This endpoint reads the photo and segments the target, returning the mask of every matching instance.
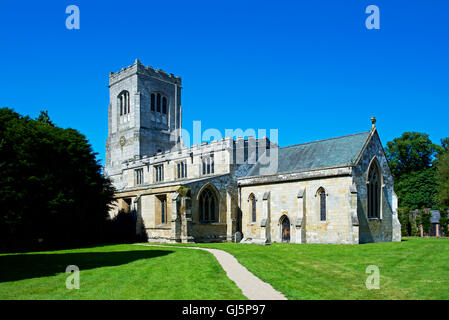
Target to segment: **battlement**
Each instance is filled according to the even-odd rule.
[[[151,165],[166,162],[175,161],[179,159],[190,157],[192,155],[199,155],[233,149],[236,151],[246,149],[255,151],[258,148],[266,149],[277,148],[278,144],[272,142],[266,137],[256,139],[251,136],[246,138],[242,137],[237,137],[235,141],[232,137],[226,137],[219,140],[213,140],[209,142],[202,142],[200,146],[195,144],[188,147],[183,147],[177,150],[169,150],[150,155],[145,155],[141,157],[130,159],[123,161],[121,170],[132,168],[140,167],[144,165]]]
[[[176,84],[180,87],[182,84],[180,76],[176,76],[171,73],[169,74],[165,71],[161,69],[155,69],[151,66],[144,66],[137,58],[133,65],[127,66],[126,68],[122,68],[119,72],[113,73],[115,72],[109,72],[109,85],[112,85],[117,82],[129,76],[136,74],[144,75],[145,76],[157,78],[157,79],[171,83]]]

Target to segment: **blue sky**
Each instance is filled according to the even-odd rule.
[[[370,117],[375,115],[383,144],[407,131],[427,132],[435,143],[448,135],[449,98],[449,1],[441,0],[423,1],[243,1],[77,1],[20,1],[2,0],[0,7],[0,106],[11,107],[20,113],[36,117],[42,109],[48,110],[51,118],[60,126],[74,128],[86,135],[100,159],[104,159],[105,140],[107,136],[108,74],[132,64],[137,57],[143,63],[181,76],[183,80],[183,126],[190,131],[194,120],[202,120],[202,129],[217,128],[224,134],[225,129],[278,129],[281,146],[355,133],[370,130]],[[365,8],[372,3],[380,8],[380,30],[367,30],[365,26]],[[66,7],[72,4],[79,6],[81,15],[80,30],[69,30],[65,28]]]

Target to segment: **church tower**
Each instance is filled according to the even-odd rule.
[[[151,66],[144,67],[137,58],[133,65],[127,67],[116,73],[111,72],[109,76],[109,86],[110,100],[108,112],[108,137],[106,143],[106,156],[105,171],[106,175],[112,175],[120,172],[122,163],[126,161],[139,159],[143,156],[149,156],[172,149],[180,142],[180,130],[182,126],[181,91],[181,77],[168,74],[164,71],[159,69],[154,70]]]

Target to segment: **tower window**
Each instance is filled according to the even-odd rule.
[[[151,95],[151,111],[155,111],[155,95],[153,92]]]
[[[161,112],[161,94],[159,93],[157,93],[157,112]]]
[[[120,107],[120,116],[125,115],[130,113],[129,93],[128,91],[127,91],[123,91],[119,94],[118,99]]]
[[[163,114],[167,114],[167,98],[164,96],[162,99],[162,112]]]

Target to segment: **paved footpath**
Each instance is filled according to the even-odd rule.
[[[222,250],[205,248],[195,247],[171,246],[152,244],[136,244],[139,245],[156,247],[177,248],[203,250],[212,253],[225,271],[227,275],[242,291],[247,298],[251,300],[287,300],[287,298],[280,292],[276,290],[268,283],[264,282],[253,274],[240,264],[236,258],[227,252]]]

